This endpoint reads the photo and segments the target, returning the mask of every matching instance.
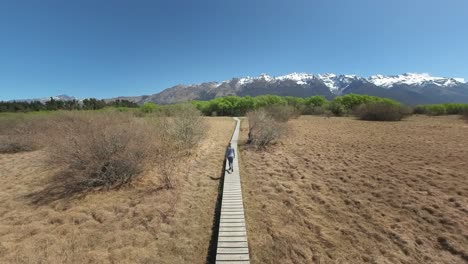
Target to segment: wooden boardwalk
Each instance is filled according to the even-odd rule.
[[[246,263],[250,263],[249,254],[248,243],[245,220],[241,186],[240,179],[238,157],[237,144],[240,126],[240,121],[238,118],[234,118],[237,122],[236,127],[231,140],[231,144],[235,151],[236,156],[233,162],[234,171],[228,174],[227,170],[229,166],[227,161],[226,163],[222,199],[217,249],[216,259],[216,263],[223,264],[231,263],[235,264]]]

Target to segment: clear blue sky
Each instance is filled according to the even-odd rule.
[[[460,77],[468,79],[468,0],[283,0],[227,0],[193,1],[81,0],[73,1],[29,0],[0,1],[0,100],[43,97],[62,94],[84,97],[106,98],[121,95],[134,95],[151,94],[180,83],[185,84],[224,80],[236,77],[266,73],[277,76],[293,72],[323,73],[330,72],[368,76],[374,74],[397,74],[405,72],[426,72],[437,76]]]

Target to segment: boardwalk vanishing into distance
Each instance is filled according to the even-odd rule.
[[[237,122],[231,141],[231,145],[237,154],[233,162],[234,171],[228,174],[227,170],[229,165],[226,162],[220,217],[217,250],[216,259],[216,263],[222,264],[233,263],[237,264],[244,263],[250,263],[249,254],[248,243],[245,220],[239,170],[238,153],[238,148],[237,144],[240,127],[240,121],[238,118],[234,118]]]

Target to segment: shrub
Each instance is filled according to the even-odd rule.
[[[265,110],[269,116],[273,119],[278,122],[286,122],[293,118],[298,118],[300,115],[300,113],[295,107],[286,105],[270,105],[272,106],[265,107]]]
[[[50,138],[50,143],[48,148],[49,160],[52,165],[60,165],[68,176],[67,181],[62,183],[69,192],[77,192],[96,187],[103,187],[108,188],[121,185],[129,182],[143,172],[149,162],[157,152],[157,139],[154,134],[155,129],[144,119],[135,119],[129,114],[114,112],[105,112],[101,113],[70,113],[59,115],[50,122],[54,127],[54,136]]]
[[[34,150],[34,148],[28,144],[23,144],[19,142],[9,139],[5,139],[5,141],[1,140],[0,141],[0,153],[14,153],[30,151]]]
[[[148,103],[144,103],[140,108],[140,112],[148,114],[149,113],[153,113],[157,111],[158,109],[158,105],[155,104],[150,102],[146,102]]]
[[[431,115],[437,116],[440,115],[446,115],[447,113],[446,108],[444,105],[440,104],[435,104],[437,105],[427,105],[424,107],[425,109],[426,114]]]
[[[171,111],[165,111],[167,117],[162,120],[166,123],[162,126],[168,131],[168,136],[170,136],[172,141],[176,142],[176,148],[181,149],[187,150],[193,148],[200,141],[204,134],[206,124],[205,123],[200,111],[196,109],[195,105],[187,104],[182,104],[171,108]]]
[[[363,104],[378,103],[383,102],[381,103],[393,104],[398,105],[399,103],[395,101],[390,99],[373,96],[357,94],[345,94],[347,95],[339,96],[335,97],[331,102],[329,106],[329,109],[334,115],[339,116],[347,115],[349,113],[353,111],[358,107]]]
[[[462,115],[467,109],[468,111],[468,104],[452,103],[445,103],[447,104],[443,104],[446,110],[446,114],[451,115]]]
[[[41,148],[43,145],[42,139],[46,134],[48,128],[44,118],[41,116],[32,116],[29,114],[22,114],[18,113],[8,118],[2,118],[0,121],[0,153],[15,153],[27,151],[32,151]]]
[[[337,101],[333,101],[329,104],[328,109],[328,110],[336,116],[342,116],[346,115],[348,111],[347,110],[345,106],[341,103]]]
[[[410,110],[405,107],[400,105],[387,102],[376,102],[374,103],[370,103],[361,105],[355,109],[355,114],[358,118],[362,120],[377,121],[399,121],[406,117],[410,114]]]
[[[325,114],[326,111],[324,107],[320,106],[306,106],[302,112],[302,114],[307,115],[321,115]]]
[[[424,106],[420,105],[416,106],[413,109],[413,114],[426,114],[426,110]]]
[[[468,123],[468,109],[464,111],[462,115],[462,118],[466,120]]]
[[[323,106],[328,102],[325,97],[321,96],[312,96],[304,99],[304,104],[307,106],[319,107]]]
[[[285,131],[285,124],[277,121],[268,114],[263,108],[259,110],[253,111],[247,113],[249,124],[248,143],[258,148],[262,148],[267,146],[275,142]]]
[[[441,104],[421,105],[417,106],[413,109],[413,113],[417,114],[436,115],[434,116],[441,115],[463,115],[464,111],[468,111],[468,104],[454,103],[447,103],[445,104]]]

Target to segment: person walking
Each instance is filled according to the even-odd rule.
[[[235,157],[235,149],[233,148],[232,147],[230,142],[226,150],[226,157],[229,163],[229,167],[228,172],[233,172],[233,160]]]

